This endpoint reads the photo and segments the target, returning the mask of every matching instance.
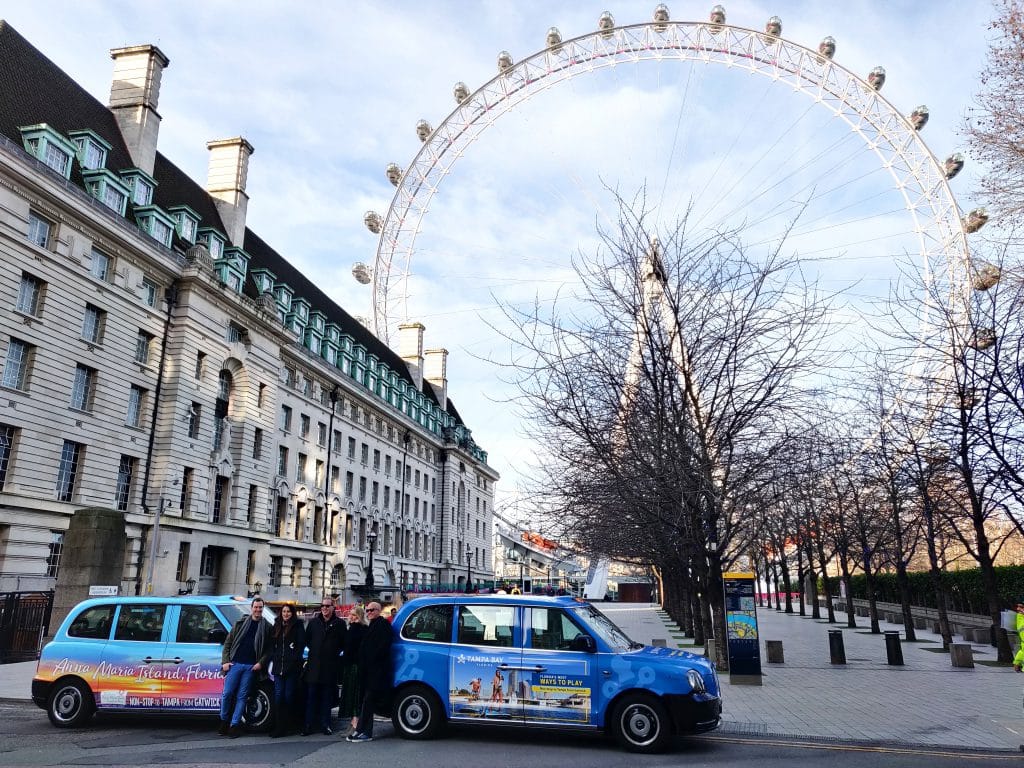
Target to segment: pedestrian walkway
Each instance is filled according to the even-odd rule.
[[[858,629],[846,629],[846,614],[837,612],[837,625],[807,617],[758,608],[763,674],[763,686],[731,685],[725,672],[721,677],[724,709],[722,732],[989,749],[1017,750],[1024,742],[1023,675],[1016,675],[1010,667],[995,665],[995,648],[974,643],[975,669],[952,668],[948,653],[941,652],[941,637],[918,629],[918,642],[902,642],[904,667],[887,666],[884,636],[870,634],[867,619],[857,617]],[[655,606],[639,604],[594,604],[636,640],[649,644],[658,639],[667,640],[668,647],[689,647],[681,632]],[[848,663],[842,666],[830,664],[828,630],[842,629]],[[764,640],[782,640],[786,662],[782,665],[766,663]],[[903,626],[881,622],[882,631],[900,631],[903,638]]]

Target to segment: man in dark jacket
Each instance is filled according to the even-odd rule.
[[[309,651],[304,678],[307,685],[307,702],[303,735],[310,735],[316,723],[324,734],[331,735],[331,712],[337,688],[339,653],[344,643],[346,626],[335,614],[335,606],[331,597],[325,596],[321,601],[320,612],[307,623],[305,641]]]
[[[351,742],[367,742],[373,739],[374,712],[379,707],[383,708],[389,703],[392,686],[392,674],[391,651],[393,639],[393,629],[388,620],[381,615],[381,605],[376,602],[370,602],[366,608],[366,615],[369,620],[369,624],[359,648],[359,658],[358,662],[363,694],[363,702],[355,733],[346,738]]]
[[[251,603],[250,615],[238,619],[225,640],[222,652],[222,673],[225,677],[220,713],[219,733],[235,738],[242,733],[241,722],[253,680],[265,670],[271,649],[271,625],[263,619],[264,600],[256,596]]]

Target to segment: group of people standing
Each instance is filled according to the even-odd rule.
[[[225,678],[220,717],[220,734],[235,737],[241,734],[241,722],[249,692],[255,680],[273,676],[276,720],[269,736],[278,737],[286,735],[297,726],[299,696],[304,684],[306,700],[301,732],[305,736],[317,730],[328,735],[332,734],[331,719],[340,683],[339,719],[349,727],[348,742],[372,741],[375,710],[384,707],[392,686],[391,649],[393,638],[391,625],[377,602],[351,606],[345,621],[337,617],[333,598],[323,597],[318,614],[304,624],[294,605],[284,604],[273,626],[262,619],[264,601],[257,596],[251,603],[250,615],[238,620],[226,638],[222,655],[222,672]]]

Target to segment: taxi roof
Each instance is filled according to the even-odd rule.
[[[107,604],[111,603],[130,604],[180,604],[184,605],[213,603],[218,604],[229,604],[234,603],[248,606],[254,598],[227,594],[229,595],[166,595],[132,596],[118,595],[89,597],[77,603],[75,607],[87,604]]]
[[[492,602],[506,605],[529,606],[556,606],[570,607],[588,604],[587,600],[569,595],[559,596],[496,594],[481,594],[449,593],[447,594],[424,594],[410,595],[406,604],[414,603],[418,605],[443,603],[458,604],[476,603],[475,604]]]

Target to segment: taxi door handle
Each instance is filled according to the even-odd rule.
[[[161,659],[154,659],[150,656],[147,656],[142,660],[144,664],[158,663],[162,661]]]
[[[542,672],[546,671],[546,667],[539,665],[529,667],[527,666],[514,666],[504,663],[499,665],[499,669],[506,670],[532,671],[533,672]]]
[[[175,658],[165,661],[170,661],[170,662],[175,664],[179,664],[183,662],[183,659],[180,657],[175,657]]]

